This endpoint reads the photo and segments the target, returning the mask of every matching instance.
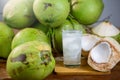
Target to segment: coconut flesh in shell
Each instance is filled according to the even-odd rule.
[[[87,57],[88,57],[89,51],[94,47],[97,42],[100,42],[98,41],[102,38],[95,36],[97,35],[88,34],[84,34],[82,37],[81,41],[82,49],[82,56]]]
[[[94,69],[98,71],[105,72],[110,71],[120,60],[120,46],[118,42],[114,39],[109,37],[101,39],[99,42],[97,42],[95,46],[90,50],[88,58],[88,64]]]

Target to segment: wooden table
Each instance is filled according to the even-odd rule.
[[[112,69],[111,74],[107,75],[59,75],[54,72],[45,79],[46,80],[120,80],[120,63],[119,63]],[[8,75],[5,68],[6,64],[5,62],[0,62],[0,80],[13,80],[9,77],[11,76],[8,76]]]

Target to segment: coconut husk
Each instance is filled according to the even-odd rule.
[[[94,69],[98,71],[106,72],[109,71],[114,67],[115,67],[115,66],[120,60],[120,44],[115,40],[112,38],[109,37],[105,38],[99,41],[102,42],[107,42],[111,45],[110,46],[112,53],[110,57],[108,62],[106,63],[97,63],[94,61],[92,59],[90,54],[92,53],[90,52],[88,57],[88,61],[87,61],[90,66]]]

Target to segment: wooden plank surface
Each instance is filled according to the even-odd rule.
[[[100,72],[93,69],[87,64],[87,60],[86,59],[82,59],[80,66],[75,67],[77,66],[73,67],[75,66],[70,67],[72,66],[69,67],[64,65],[62,59],[61,61],[57,60],[56,61],[55,72],[60,75],[108,75],[112,72],[111,71],[107,72]]]

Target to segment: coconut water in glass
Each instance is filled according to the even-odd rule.
[[[81,40],[82,32],[79,30],[64,30],[62,31],[62,35],[63,49],[63,61],[64,65],[69,66],[77,66],[81,64]]]

